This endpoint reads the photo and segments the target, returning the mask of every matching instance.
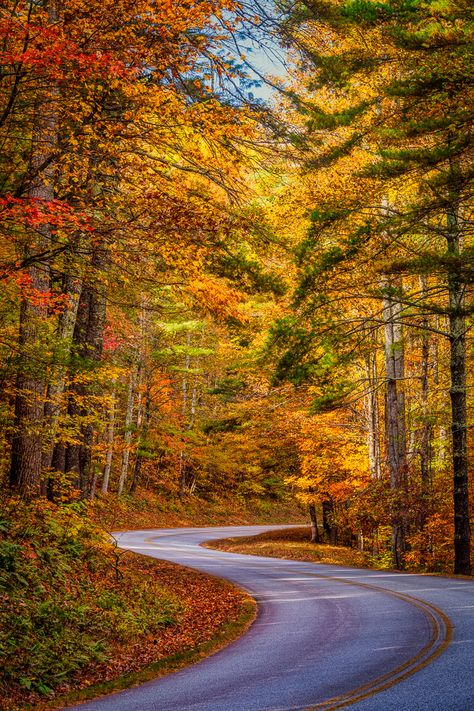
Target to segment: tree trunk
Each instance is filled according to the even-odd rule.
[[[466,325],[464,311],[464,287],[458,267],[454,266],[448,274],[450,351],[450,392],[452,419],[452,435],[454,522],[454,549],[455,557],[454,572],[458,574],[471,575],[470,551],[470,532],[468,478],[468,463],[466,433],[467,429],[466,392]],[[458,260],[460,254],[460,233],[457,212],[454,208],[447,213],[448,241],[448,254]]]
[[[67,445],[65,457],[65,471],[72,473],[72,483],[80,490],[82,499],[90,497],[92,457],[92,449],[94,437],[94,425],[88,420],[93,413],[88,397],[94,392],[94,384],[87,384],[80,380],[72,385],[70,392],[68,414],[80,424],[81,442]],[[105,288],[100,282],[98,277],[94,286],[88,284],[83,287],[78,308],[73,340],[75,354],[83,361],[83,367],[90,369],[96,367],[100,362],[102,354],[103,338],[106,310]],[[104,247],[95,245],[91,259],[91,268],[100,275],[105,269],[108,255]]]
[[[431,489],[431,444],[432,428],[429,418],[428,408],[429,390],[429,381],[428,376],[429,370],[430,348],[430,339],[428,329],[428,317],[424,316],[422,322],[423,327],[422,340],[421,365],[421,398],[422,420],[419,449],[420,459],[421,493],[420,522],[420,528],[424,527],[430,509]],[[421,290],[424,301],[427,297],[427,290],[426,277],[420,276],[420,283]]]
[[[30,282],[29,286],[22,288],[18,342],[20,354],[16,385],[11,461],[9,483],[23,498],[34,498],[41,494],[42,445],[43,412],[46,384],[46,374],[41,360],[42,324],[48,317],[47,297],[50,287],[49,264],[45,259],[34,262],[35,255],[47,253],[51,246],[51,234],[49,224],[38,226],[31,238],[23,256],[34,260],[27,272]],[[28,197],[39,202],[48,203],[54,199],[55,172],[54,157],[58,135],[57,108],[57,86],[52,85],[44,90],[37,100],[33,133],[33,146],[30,169],[32,177]],[[49,1],[46,6],[49,24],[54,24],[58,19],[57,3]],[[33,293],[34,298],[30,297],[29,291]]]
[[[133,410],[135,395],[135,379],[136,375],[134,371],[130,375],[124,425],[124,450],[122,456],[121,468],[118,485],[118,495],[121,496],[123,492],[128,474],[128,469],[130,454],[130,446],[132,433],[131,428],[133,416]]]
[[[402,306],[396,295],[396,291],[401,289],[401,282],[387,279],[384,284],[385,295],[383,313],[384,319],[386,386],[386,447],[391,489],[394,494],[394,508],[392,516],[392,552],[395,566],[400,569],[403,567],[403,558],[406,547],[406,526],[405,497],[407,485],[406,439],[405,416],[405,404],[403,388],[404,368],[404,358],[403,331],[401,321]]]
[[[381,473],[381,459],[379,433],[380,432],[379,421],[379,410],[377,392],[378,381],[376,363],[376,353],[369,353],[365,359],[365,372],[367,383],[366,411],[367,431],[367,441],[369,456],[369,462],[372,479],[380,479]]]
[[[333,502],[329,500],[322,501],[322,516],[323,528],[326,538],[331,544],[335,544],[337,539],[337,531],[332,521],[332,515],[334,511],[334,506]]]
[[[101,489],[102,493],[107,493],[108,491],[110,477],[113,452],[114,431],[115,417],[115,402],[116,398],[115,387],[112,392],[110,406],[108,415],[107,436],[107,447],[105,464]]]
[[[64,457],[55,456],[55,441],[57,434],[59,418],[63,402],[66,385],[67,369],[65,362],[61,362],[52,374],[51,379],[48,385],[44,409],[45,434],[43,440],[42,467],[44,472],[56,469],[55,464],[59,464],[58,471],[64,471]],[[62,345],[63,358],[69,354],[76,321],[82,286],[81,280],[69,274],[64,278],[64,292],[68,298],[68,304],[59,316],[58,323],[58,339]],[[54,480],[49,478],[44,481],[46,492],[49,498],[53,499],[55,494]]]
[[[309,512],[311,524],[311,543],[319,543],[320,541],[316,511],[315,503],[311,503],[309,506]]]
[[[137,487],[140,477],[143,460],[143,449],[146,445],[151,415],[151,388],[148,387],[145,400],[145,407],[143,417],[142,428],[138,445],[133,477],[130,488],[130,493],[133,494]]]
[[[42,372],[42,365],[35,363],[35,357],[31,348],[31,344],[40,342],[40,320],[47,317],[46,308],[29,303],[27,296],[23,296],[20,311],[20,326],[19,341],[20,357],[16,382],[16,388],[10,474],[9,485],[24,498],[34,498],[40,495],[41,491],[42,438],[41,433],[45,391],[45,382]],[[29,269],[32,289],[45,292],[48,288],[46,274],[41,274],[36,267]]]
[[[187,491],[186,474],[186,457],[185,444],[183,440],[182,448],[179,457],[179,491],[180,499],[184,497]],[[189,353],[187,353],[185,359],[185,369],[182,380],[182,409],[183,425],[187,416],[188,390],[188,373],[191,361]],[[186,333],[186,344],[189,349],[191,343],[191,337],[190,333]],[[190,428],[186,427],[186,431]]]

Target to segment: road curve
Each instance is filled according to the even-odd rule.
[[[202,542],[229,536],[250,535],[281,526],[248,526],[135,531],[118,534],[117,539],[121,548],[192,567],[228,579],[251,593],[258,603],[258,618],[245,635],[218,653],[190,667],[143,685],[81,705],[82,711],[231,711],[323,711],[347,707],[360,711],[474,711],[474,583],[468,580],[357,569],[227,553],[199,547]]]

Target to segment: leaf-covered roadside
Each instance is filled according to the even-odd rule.
[[[191,649],[211,639],[222,623],[238,619],[246,595],[223,582],[173,565],[118,551],[108,543],[105,533],[91,523],[81,505],[54,507],[43,501],[35,506],[28,506],[15,499],[2,503],[0,545],[0,707],[9,710],[43,706],[44,702],[82,688],[126,674],[167,656]]]
[[[269,557],[281,558],[308,562],[360,568],[387,569],[393,569],[393,562],[389,552],[383,551],[376,556],[370,551],[362,551],[357,548],[344,545],[333,545],[329,543],[321,536],[323,542],[318,543],[310,542],[311,534],[311,529],[306,527],[299,528],[275,530],[252,536],[221,539],[210,542],[207,547],[230,552]],[[435,557],[428,561],[428,565],[421,563],[416,554],[416,547],[407,557],[407,571],[421,573],[449,574],[452,560],[449,536],[445,534],[443,539],[439,537],[440,543]]]
[[[266,532],[255,536],[221,539],[208,544],[208,547],[231,552],[245,554],[305,561],[316,563],[333,564],[354,567],[385,567],[382,562],[376,561],[368,554],[353,548],[325,543],[317,544],[310,542],[310,529],[305,527],[294,529],[285,529]]]

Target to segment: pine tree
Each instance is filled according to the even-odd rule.
[[[467,299],[472,283],[472,111],[473,82],[472,21],[468,4],[462,0],[444,3],[350,1],[343,3],[312,3],[293,12],[284,28],[304,49],[304,62],[298,78],[306,78],[306,91],[296,99],[315,144],[315,157],[305,163],[308,170],[323,172],[332,166],[335,180],[341,170],[352,178],[352,193],[339,186],[313,216],[314,227],[304,250],[308,257],[311,241],[318,244],[318,259],[309,258],[300,290],[303,298],[315,304],[323,277],[333,296],[336,284],[352,262],[373,257],[376,272],[390,276],[405,275],[409,286],[396,292],[401,307],[396,321],[415,323],[418,329],[428,326],[419,322],[419,316],[446,315],[449,325],[445,335],[450,345],[450,363],[454,501],[455,573],[470,574],[470,544],[466,429],[466,341],[467,319],[473,311]],[[386,299],[387,290],[375,288],[373,281],[365,286],[366,298]],[[412,276],[432,277],[430,289],[415,289]]]

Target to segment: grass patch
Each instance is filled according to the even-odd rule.
[[[310,542],[310,528],[303,527],[292,529],[285,529],[266,532],[255,536],[220,539],[206,544],[207,547],[231,552],[319,563],[362,568],[373,567],[373,558],[368,554],[351,548],[326,544],[316,544]]]

